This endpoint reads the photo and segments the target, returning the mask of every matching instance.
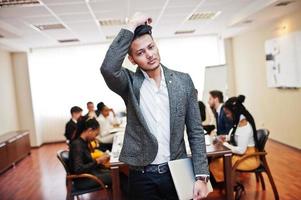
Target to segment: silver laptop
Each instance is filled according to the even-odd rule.
[[[179,199],[182,200],[186,200],[193,199],[193,191],[195,180],[195,178],[192,166],[192,162],[191,158],[184,158],[186,159],[182,159],[170,161],[168,163],[173,180],[177,193]],[[208,189],[209,193],[213,191],[210,181],[207,184]]]

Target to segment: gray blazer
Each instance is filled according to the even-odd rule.
[[[121,161],[133,166],[145,166],[151,163],[156,157],[158,149],[158,143],[156,138],[150,131],[141,111],[139,106],[140,90],[145,77],[139,68],[134,72],[122,67],[122,64],[130,46],[133,36],[133,32],[122,29],[109,47],[101,67],[101,72],[108,87],[113,91],[122,97],[126,105],[127,111],[127,122],[122,150],[120,156]],[[204,136],[197,100],[195,89],[192,81],[189,75],[187,74],[171,70],[162,65],[168,90],[170,109],[170,152],[171,160],[186,158],[187,156],[184,139],[184,129],[186,124],[189,143],[191,148],[193,165],[195,174],[200,174],[209,175]]]

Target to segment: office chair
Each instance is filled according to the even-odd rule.
[[[265,190],[265,183],[262,174],[264,172],[266,173],[270,182],[274,194],[275,200],[279,200],[279,195],[274,181],[270,170],[266,159],[267,152],[265,150],[265,146],[268,139],[269,133],[270,132],[266,129],[261,129],[257,130],[257,136],[259,144],[258,147],[258,152],[252,153],[254,154],[249,154],[244,156],[233,165],[232,170],[232,174],[235,175],[235,172],[246,173],[255,173],[257,183],[260,180],[262,186],[262,190]],[[253,157],[254,156],[259,157],[260,161],[260,166],[253,170],[241,170],[237,169],[240,163],[244,162],[247,158]],[[243,185],[241,183],[237,183],[236,187],[242,187],[243,189]],[[240,199],[240,194],[236,193],[235,198],[236,199]],[[233,180],[235,180],[234,177]]]
[[[69,200],[74,199],[74,196],[76,196],[78,200],[78,196],[84,194],[98,191],[103,190],[107,199],[111,199],[109,197],[108,187],[104,184],[102,180],[95,176],[91,174],[83,173],[85,174],[72,174],[68,165],[69,161],[69,151],[65,150],[61,150],[57,152],[57,157],[63,166],[66,172],[66,184],[67,194],[66,199]],[[98,183],[98,186],[86,189],[78,189],[74,187],[74,180],[77,179],[90,179]]]

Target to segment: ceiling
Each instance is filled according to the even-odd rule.
[[[274,6],[277,4],[286,1],[282,0],[35,0],[0,0],[0,5],[8,2],[13,3],[27,2],[32,1],[36,4],[16,5],[4,6],[0,7],[0,47],[8,49],[12,51],[25,51],[31,48],[43,48],[48,47],[81,44],[102,43],[111,41],[116,35],[125,21],[137,11],[148,14],[153,20],[153,32],[155,37],[159,38],[184,36],[216,34],[220,36],[229,37],[252,28],[263,24],[280,17],[293,11],[301,8],[301,0],[292,0],[293,2],[286,6]],[[52,28],[47,31],[47,27]]]

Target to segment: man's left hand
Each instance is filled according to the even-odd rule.
[[[204,182],[200,180],[197,180],[194,185],[194,190],[193,194],[194,192],[193,200],[200,200],[206,198],[209,192],[208,190],[207,183]]]

